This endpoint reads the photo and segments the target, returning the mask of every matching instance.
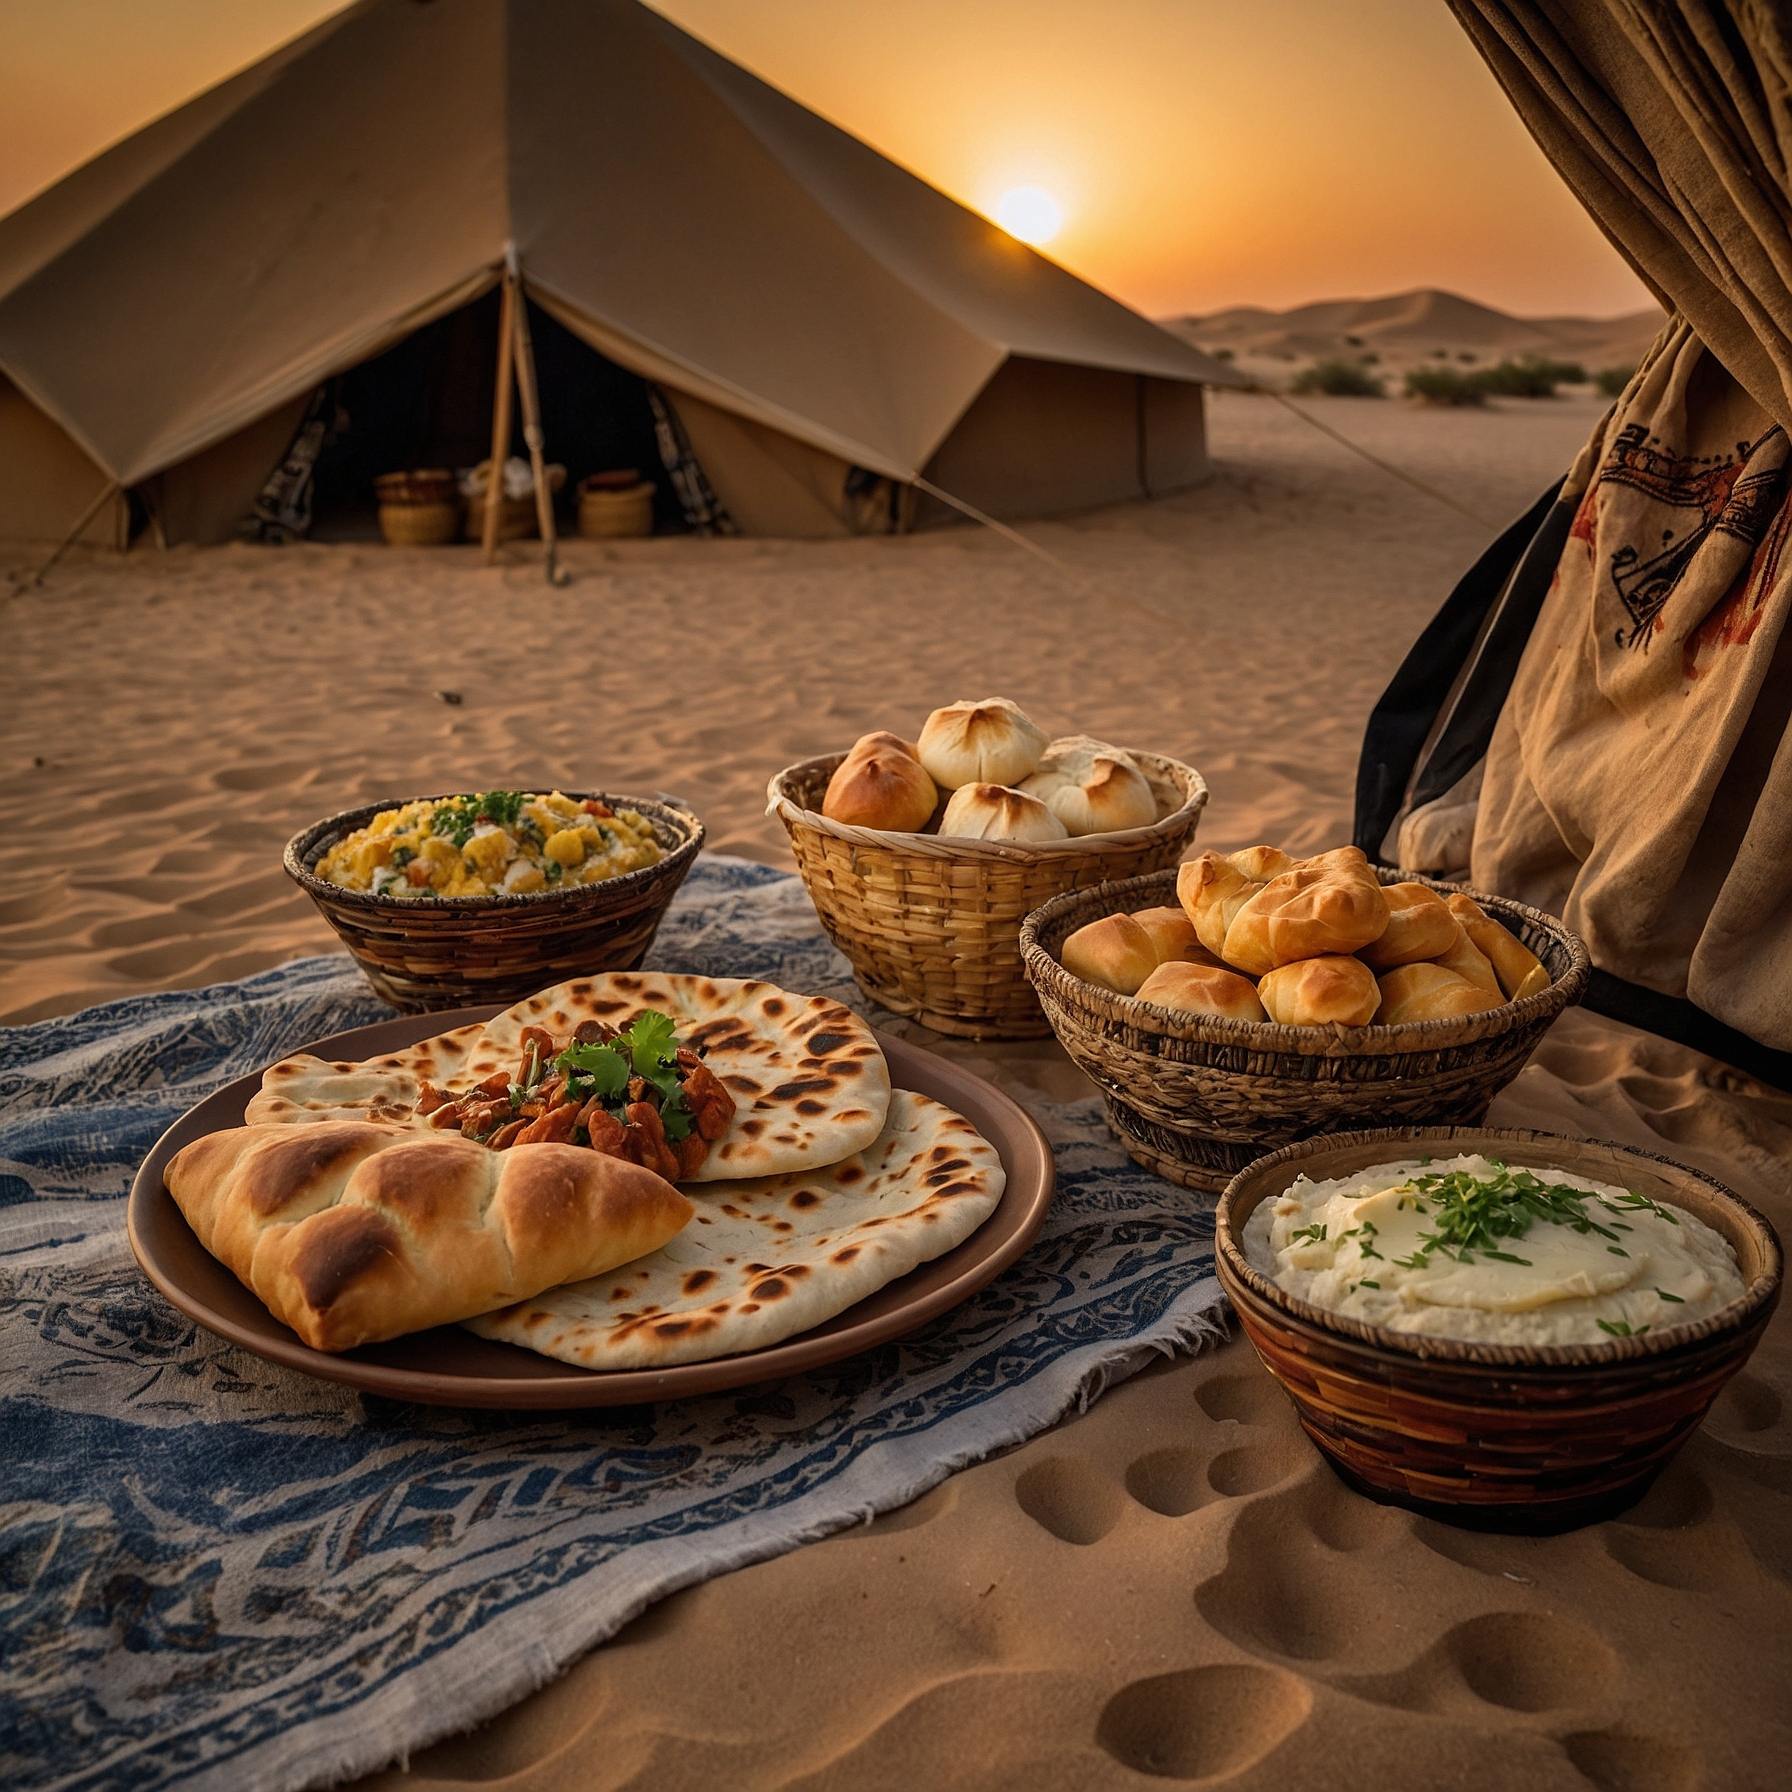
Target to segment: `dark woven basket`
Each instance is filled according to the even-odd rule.
[[[1371,1497],[1473,1528],[1540,1533],[1565,1530],[1616,1513],[1639,1498],[1751,1354],[1778,1301],[1783,1269],[1781,1246],[1770,1224],[1737,1195],[1698,1171],[1628,1147],[1521,1130],[1435,1127],[1365,1131],[1310,1141],[1262,1158],[1233,1179],[1217,1206],[1216,1255],[1219,1278],[1264,1364],[1293,1400],[1303,1427],[1344,1479]],[[1500,1346],[1405,1334],[1331,1313],[1294,1297],[1248,1263],[1240,1245],[1245,1223],[1260,1202],[1281,1195],[1300,1173],[1318,1181],[1350,1175],[1390,1160],[1478,1152],[1619,1185],[1690,1212],[1722,1234],[1737,1252],[1745,1293],[1720,1311],[1690,1323],[1596,1345]]]
[[[1146,827],[1037,843],[981,840],[871,829],[832,821],[819,813],[828,782],[845,755],[836,753],[801,762],[778,773],[768,786],[768,807],[786,826],[800,873],[827,933],[852,964],[856,980],[870,998],[941,1033],[979,1039],[1042,1038],[1050,1029],[1022,967],[1020,930],[1029,913],[1055,894],[1177,864],[1192,841],[1209,792],[1201,774],[1177,760],[1134,750],[1159,802],[1160,818]]]
[[[313,866],[333,845],[381,813],[420,798],[390,798],[324,819],[294,837],[285,848],[284,868],[313,900],[361,967],[378,997],[405,1012],[419,1012],[512,1001],[575,975],[636,968],[647,953],[664,913],[699,852],[706,832],[696,814],[674,799],[653,800],[605,793],[567,793],[638,811],[649,823],[665,855],[656,865],[567,890],[456,899],[397,899],[349,891],[313,875]]]
[[[1391,1026],[1295,1027],[1178,1013],[1111,992],[1067,973],[1057,957],[1067,935],[1108,914],[1176,905],[1176,872],[1170,870],[1056,897],[1029,916],[1020,936],[1027,969],[1056,1037],[1102,1091],[1109,1120],[1134,1160],[1174,1182],[1215,1193],[1261,1153],[1285,1144],[1374,1122],[1471,1124],[1483,1118],[1495,1094],[1512,1081],[1559,1012],[1581,998],[1590,971],[1585,946],[1556,919],[1518,903],[1477,893],[1475,899],[1537,954],[1553,978],[1548,990],[1484,1013]],[[1418,881],[1446,893],[1456,887],[1383,870],[1383,883]]]

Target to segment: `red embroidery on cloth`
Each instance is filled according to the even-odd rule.
[[[1676,539],[1674,530],[1663,531],[1661,549],[1646,558],[1632,542],[1616,548],[1609,561],[1612,584],[1631,622],[1613,636],[1618,645],[1645,650],[1662,623],[1662,612],[1702,546],[1713,533],[1725,533],[1758,548],[1778,519],[1783,489],[1783,467],[1778,463],[1758,471],[1750,465],[1762,448],[1784,433],[1774,424],[1756,443],[1739,443],[1736,457],[1678,458],[1649,445],[1648,425],[1639,422],[1623,428],[1592,489],[1596,493],[1608,485],[1627,487],[1668,508],[1696,512],[1699,521]]]
[[[1770,593],[1776,585],[1787,539],[1792,532],[1792,505],[1782,504],[1768,533],[1725,597],[1689,636],[1683,646],[1684,672],[1689,680],[1704,676],[1721,647],[1748,645],[1758,628]]]

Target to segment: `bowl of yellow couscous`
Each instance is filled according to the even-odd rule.
[[[292,838],[283,857],[286,870],[314,901],[384,1001],[413,1012],[513,1000],[578,974],[634,968],[644,958],[665,911],[701,847],[705,829],[677,799],[554,792],[491,791],[384,801],[330,816]]]

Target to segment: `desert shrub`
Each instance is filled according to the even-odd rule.
[[[1528,356],[1519,361],[1505,360],[1475,376],[1487,392],[1502,396],[1525,397],[1552,397],[1558,385],[1584,382],[1587,377],[1584,367],[1577,363],[1559,361],[1539,356]]]
[[[1623,391],[1635,374],[1635,367],[1613,367],[1601,370],[1594,377],[1594,382],[1601,395],[1615,398]]]
[[[1485,389],[1480,376],[1465,374],[1449,367],[1418,367],[1408,372],[1405,381],[1405,395],[1436,405],[1461,406],[1483,405],[1485,401]]]
[[[1290,388],[1296,393],[1319,393],[1336,396],[1380,397],[1385,395],[1384,382],[1359,361],[1336,358],[1317,362],[1300,373]]]

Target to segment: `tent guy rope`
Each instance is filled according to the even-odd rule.
[[[1304,410],[1285,395],[1268,387],[1260,386],[1252,389],[1270,397],[1314,428],[1386,473],[1486,528],[1495,529],[1501,527],[1445,493],[1381,458]]]

